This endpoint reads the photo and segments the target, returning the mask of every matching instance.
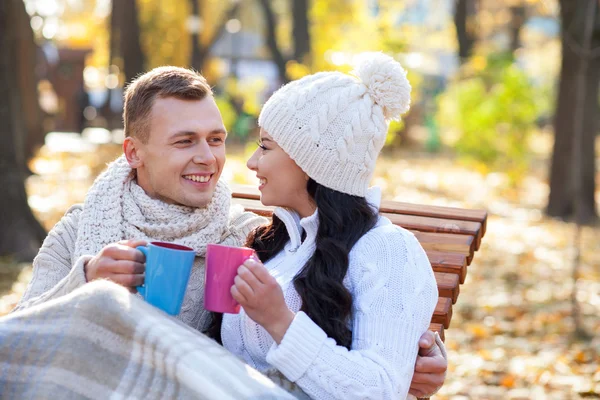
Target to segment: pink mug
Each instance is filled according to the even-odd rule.
[[[249,258],[256,257],[253,249],[242,247],[235,247],[213,244],[208,244],[206,256],[204,306],[206,310],[223,313],[228,313],[235,314],[239,313],[240,305],[233,298],[230,291],[239,267]]]

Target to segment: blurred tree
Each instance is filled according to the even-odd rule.
[[[376,2],[364,2],[349,0],[320,0],[311,2],[309,11],[310,23],[312,62],[310,66],[311,71],[329,70],[334,69],[349,70],[353,55],[365,51],[382,51],[394,54],[406,51],[407,38],[410,34],[409,29],[405,26],[398,28],[396,24],[398,19],[402,16],[405,7],[404,3],[393,0],[380,0]]]
[[[455,24],[459,48],[458,51],[461,63],[467,60],[471,56],[477,37],[476,22],[477,0],[455,0],[454,20]]]
[[[479,51],[492,52],[504,51],[514,53],[521,45],[521,35],[529,16],[542,16],[549,17],[549,12],[545,6],[536,0],[502,0],[494,2],[475,0],[456,0],[455,21],[459,46],[459,52],[464,56],[462,48],[472,51],[474,46],[480,44]]]
[[[454,145],[458,153],[462,158],[475,163],[479,170],[487,173],[490,169],[505,170],[512,183],[517,184],[527,171],[529,154],[528,137],[535,128],[535,121],[538,114],[536,101],[537,91],[525,73],[516,66],[509,57],[498,57],[497,61],[491,56],[486,68],[476,76],[465,79],[453,81],[439,97],[439,110],[437,116],[438,125],[457,133],[457,139]]]
[[[189,29],[191,37],[191,45],[192,49],[191,60],[191,66],[197,70],[201,72],[204,61],[204,54],[201,50],[201,45],[199,39],[199,33],[201,26],[202,22],[201,7],[200,2],[203,0],[189,0],[191,8],[191,29]]]
[[[286,83],[290,81],[286,68],[287,60],[279,46],[278,39],[276,34],[278,21],[277,16],[274,11],[270,0],[260,0],[260,4],[265,18],[265,39],[273,60],[278,70],[279,78],[281,83]]]
[[[215,44],[223,34],[225,30],[227,22],[236,16],[241,5],[241,1],[237,0],[231,2],[220,21],[212,31],[206,34],[207,29],[190,29],[192,53],[191,58],[191,66],[198,71],[202,71],[206,60],[210,52]],[[202,0],[189,0],[191,8],[192,24],[199,28],[205,25],[207,20],[206,15],[215,16],[215,10],[209,9],[209,5]],[[203,33],[203,40],[201,40],[201,33]]]
[[[140,28],[136,0],[112,0],[110,44],[110,65],[118,65],[124,73],[125,82],[129,82],[139,74],[145,70],[145,60],[140,43]]]
[[[18,79],[19,90],[21,95],[21,111],[23,114],[22,119],[25,123],[24,138],[24,154],[27,160],[34,156],[36,150],[44,144],[44,139],[45,133],[43,125],[43,114],[39,104],[37,87],[38,81],[38,77],[36,74],[36,66],[38,66],[38,48],[35,42],[33,32],[30,26],[30,19],[24,7],[15,7],[12,20],[18,30],[16,37],[17,42],[16,46],[19,50],[16,64],[20,66],[16,72]]]
[[[310,0],[290,0],[292,4],[293,32],[294,48],[294,60],[301,63],[304,62],[310,63],[310,60],[306,60],[305,57],[310,57],[311,45],[309,26],[309,20],[308,16],[310,5]]]
[[[163,65],[189,66],[191,61],[190,57],[191,51],[191,37],[190,32],[194,27],[190,25],[189,21],[191,10],[189,1],[182,0],[178,1],[166,0],[138,0],[138,13],[141,33],[140,38],[141,46],[146,59],[145,68],[149,69]],[[201,25],[204,32],[210,24],[210,18]],[[206,0],[211,4],[214,2]]]
[[[15,60],[19,59],[19,45],[34,37],[30,33],[23,35],[25,30],[16,22],[24,20],[18,15],[23,15],[25,8],[22,0],[2,0],[0,4],[0,94],[0,119],[2,123],[0,127],[0,185],[3,189],[0,195],[0,255],[12,255],[20,259],[33,259],[46,233],[33,215],[28,205],[24,183],[26,166],[25,149],[25,139],[27,135],[27,125],[23,108],[22,94],[20,90],[18,68],[14,67]]]
[[[527,15],[527,9],[523,1],[511,6],[510,5],[511,17],[509,28],[510,32],[510,52],[513,53],[519,48],[521,47],[521,43],[520,39],[521,31],[526,21]]]
[[[307,0],[289,0],[289,10],[292,20],[291,36],[293,44],[292,54],[286,55],[284,51],[277,35],[279,20],[278,16],[273,7],[272,0],[260,0],[260,5],[262,9],[266,23],[264,33],[265,40],[278,70],[280,81],[284,83],[308,73],[308,69],[304,68],[297,68],[302,64],[310,66],[312,62],[311,45],[311,38],[309,18],[309,13],[311,5],[311,1]],[[301,70],[300,76],[290,76],[290,69]]]
[[[550,175],[550,191],[547,211],[549,215],[563,218],[574,217],[578,222],[586,223],[597,219],[595,204],[595,140],[598,130],[600,75],[600,7],[596,7],[588,48],[585,42],[585,21],[588,11],[587,5],[597,0],[560,0],[562,59],[554,123],[555,138]],[[580,123],[581,132],[578,149],[574,149],[578,127]],[[575,84],[581,79],[583,84]],[[577,208],[578,215],[573,215]],[[579,200],[579,206],[574,205]]]

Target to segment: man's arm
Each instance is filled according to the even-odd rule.
[[[72,264],[72,254],[75,244],[79,219],[82,209],[76,206],[71,208],[53,228],[49,233],[33,262],[33,275],[23,295],[13,312],[33,306],[63,295],[86,283],[83,265],[86,260],[83,258]]]
[[[71,259],[75,244],[81,207],[72,209],[59,221],[48,235],[33,263],[33,276],[22,298],[13,311],[18,311],[67,294],[90,281],[98,279],[108,279],[128,288],[132,291],[144,281],[144,268],[145,257],[135,246],[146,245],[146,241],[136,240],[127,240],[107,245],[95,256],[85,255],[76,260]]]
[[[426,331],[421,337],[419,341],[419,353],[415,365],[415,370],[411,384],[409,393],[420,398],[430,397],[438,391],[444,383],[447,367],[447,357],[445,347],[439,336],[430,331]]]
[[[230,212],[230,231],[232,235],[237,238],[241,246],[245,243],[247,238],[251,232],[259,226],[268,224],[271,221],[267,218],[248,211],[245,211],[243,207],[239,205],[232,204]]]

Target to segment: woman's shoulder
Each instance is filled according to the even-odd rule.
[[[399,226],[395,225],[386,217],[380,216],[375,226],[361,237],[354,246],[353,251],[359,254],[369,254],[377,251],[377,249],[383,250],[384,249],[400,251],[409,249],[409,247],[421,247],[413,233]]]
[[[361,276],[368,271],[375,272],[379,275],[386,276],[418,273],[418,271],[427,272],[431,267],[420,244],[412,232],[395,225],[388,218],[380,217],[376,225],[364,235],[355,245],[350,254],[350,260],[349,273],[355,278]]]
[[[375,227],[368,231],[356,244],[350,254],[350,261],[346,284],[355,297],[355,307],[364,310],[370,310],[376,299],[385,300],[390,304],[403,304],[407,296],[413,296],[430,287],[433,294],[435,290],[435,280],[430,263],[422,247],[414,235],[409,231],[401,227],[393,225],[387,218],[381,217]],[[385,309],[389,314],[397,311]]]

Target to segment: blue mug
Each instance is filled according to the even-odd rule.
[[[139,293],[149,303],[171,315],[179,314],[188,283],[196,252],[188,247],[176,244],[163,242],[152,242],[145,246],[136,247],[146,256],[145,269],[145,280],[143,285],[136,287]]]

